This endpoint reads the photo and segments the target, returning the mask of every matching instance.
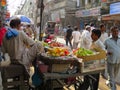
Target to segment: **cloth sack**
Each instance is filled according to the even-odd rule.
[[[38,67],[37,66],[33,68],[35,68],[35,71],[32,77],[32,84],[37,87],[38,85],[39,87],[42,83],[42,78],[40,76]]]

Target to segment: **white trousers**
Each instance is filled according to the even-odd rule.
[[[107,63],[107,68],[110,82],[111,90],[116,90],[116,79],[119,75],[120,68],[120,64],[117,64]]]

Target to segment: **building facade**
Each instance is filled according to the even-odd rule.
[[[99,28],[99,24],[102,22],[103,23],[109,24],[107,25],[106,26],[110,27],[113,21],[118,24],[119,19],[119,15],[118,11],[116,16],[116,14],[110,14],[111,8],[110,9],[111,5],[114,3],[118,3],[117,4],[119,7],[120,5],[118,4],[120,0],[77,0],[78,6],[77,5],[77,10],[75,14],[76,18],[78,18],[78,23],[80,27],[80,29],[83,29],[84,28],[84,24],[86,23],[90,23],[93,22],[97,28],[98,26]],[[116,6],[116,9],[118,9],[120,8]],[[115,10],[115,7],[112,8],[112,9],[114,8]]]
[[[36,4],[35,0],[25,0],[25,1],[21,7],[17,10],[15,14],[18,15],[24,15],[30,18],[32,22],[32,23],[36,23],[36,7],[37,9],[35,2]]]
[[[44,19],[44,23],[46,23],[48,21],[53,21],[57,23],[60,23],[63,27],[67,25],[68,25],[68,24],[73,26],[75,19],[74,20],[75,16],[76,5],[76,1],[74,0],[47,0],[47,2],[45,4],[44,12],[43,13]]]
[[[7,1],[5,0],[0,0],[0,23],[5,23],[5,19],[7,18]]]

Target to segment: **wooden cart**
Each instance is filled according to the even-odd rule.
[[[53,85],[54,87],[53,83],[49,83],[48,85],[48,81],[52,82],[54,81],[58,84],[65,88],[70,88],[68,87],[72,84],[75,84],[76,82],[71,83],[70,85],[66,85],[64,82],[64,78],[65,79],[72,77],[77,77],[87,75],[98,73],[100,73],[104,71],[105,67],[95,68],[96,69],[86,70],[86,72],[83,64],[83,63],[88,61],[93,58],[88,59],[90,58],[88,57],[87,56],[85,60],[85,57],[80,58],[76,60],[76,58],[72,59],[74,58],[69,58],[69,60],[61,60],[61,61],[57,58],[56,60],[55,58],[51,59],[50,58],[39,55],[38,58],[39,59],[50,67],[48,71],[50,72],[42,73],[41,74],[42,79],[43,77],[43,81],[44,85],[43,86],[44,90],[49,90],[47,89],[51,90],[49,89],[53,90]],[[68,70],[68,67],[71,63],[78,66],[79,67],[79,71],[75,73],[64,73],[64,70],[65,72],[67,68]],[[96,59],[99,59],[97,60],[102,59],[106,57],[104,52],[103,53],[102,51],[102,55],[104,55],[102,58],[100,57],[98,58],[99,55],[101,55],[100,52],[97,57],[92,60],[96,61]],[[65,64],[67,67],[64,67]],[[82,62],[79,61],[82,60]]]

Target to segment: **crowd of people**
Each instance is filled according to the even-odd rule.
[[[107,57],[106,60],[106,64],[107,66],[104,73],[102,73],[102,76],[108,79],[109,83],[108,83],[111,89],[112,90],[116,90],[116,83],[119,77],[120,71],[120,42],[119,31],[117,26],[112,26],[110,30],[111,32],[111,34],[106,33],[106,28],[104,24],[100,24],[100,27],[98,28],[94,27],[94,24],[86,24],[84,25],[84,29],[81,33],[76,25],[73,29],[69,24],[67,28],[68,29],[64,29],[64,37],[67,47],[69,44],[71,49],[76,49],[80,47],[82,48],[95,50],[99,49],[107,51],[106,52]],[[11,63],[16,63],[17,62],[24,65],[27,71],[29,72],[29,69],[32,63],[35,59],[37,55],[38,54],[44,52],[44,49],[40,41],[36,42],[35,41],[34,39],[35,38],[38,39],[39,39],[39,22],[35,30],[32,30],[31,26],[29,25],[24,26],[21,22],[20,19],[17,18],[10,21],[10,25],[5,28],[2,24],[1,22],[0,25],[0,42],[1,52],[8,57],[10,57],[11,60],[7,60],[1,61],[1,66],[4,66],[4,63],[11,64],[7,61],[11,61]],[[100,74],[98,73],[99,74],[94,74],[90,75],[92,76],[97,80],[95,81],[91,81],[91,80],[89,76],[84,76],[84,82],[82,85],[80,90],[86,90],[91,86],[91,88],[93,89],[91,90],[96,90],[98,89],[99,79]],[[95,83],[91,85],[91,82],[93,83]],[[32,39],[33,35],[35,37],[33,38]]]
[[[71,49],[82,48],[91,49],[95,49],[95,50],[99,48],[100,49],[105,50],[106,52],[107,57],[105,61],[106,61],[106,67],[104,72],[100,74],[103,76],[103,77],[108,79],[109,80],[105,81],[109,83],[105,83],[112,89],[110,90],[116,90],[116,83],[120,82],[118,78],[119,78],[120,72],[120,43],[119,30],[117,26],[112,26],[110,29],[110,34],[106,33],[106,29],[105,24],[100,24],[99,28],[94,27],[94,24],[85,24],[85,29],[84,29],[81,34],[76,25],[74,29],[70,28],[70,25],[68,25],[68,28],[65,33],[65,39],[67,47],[69,42]],[[98,90],[99,74],[94,74],[92,75],[96,80],[97,81],[90,81],[90,77],[88,76],[84,76],[84,80],[83,87],[81,85],[81,90],[88,90],[88,87],[91,86],[91,82],[92,82],[92,90]],[[73,45],[72,43],[73,40]]]

